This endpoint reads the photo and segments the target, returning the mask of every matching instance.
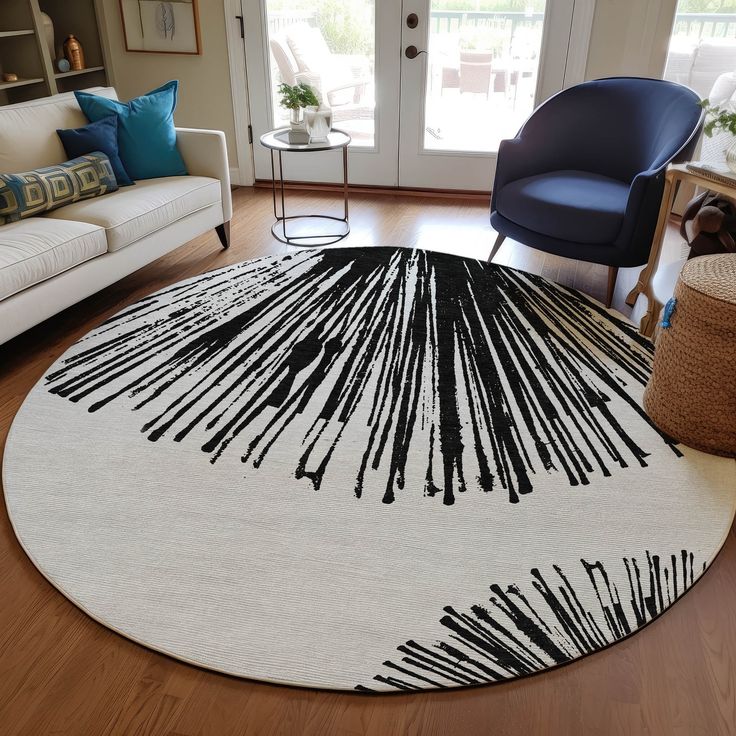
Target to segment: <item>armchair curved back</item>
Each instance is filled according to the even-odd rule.
[[[658,79],[619,77],[586,82],[562,91],[545,102],[531,116],[516,136],[536,149],[536,140],[540,143],[540,170],[575,169],[603,175],[629,183],[640,173],[658,169],[675,159],[690,155],[696,144],[702,125],[704,114],[695,91],[678,84]]]

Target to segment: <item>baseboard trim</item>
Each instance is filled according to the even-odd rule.
[[[397,195],[419,197],[428,197],[448,199],[459,199],[475,201],[489,201],[491,192],[474,190],[450,190],[426,188],[387,187],[367,185],[349,185],[348,190],[350,194],[368,194],[388,196],[393,196]],[[342,193],[343,189],[342,185],[291,181],[287,181],[284,185],[285,189],[292,190],[338,193]],[[271,180],[258,179],[252,184],[256,188],[262,188],[271,189],[273,185]]]

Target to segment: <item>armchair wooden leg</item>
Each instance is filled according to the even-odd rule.
[[[633,307],[637,300],[638,296],[641,292],[641,290],[638,282],[632,289],[626,297],[625,302],[628,306]]]
[[[613,297],[619,268],[612,266],[608,266],[608,278],[606,302],[606,307],[609,308],[611,307]]]
[[[216,226],[216,232],[224,250],[230,248],[230,220],[220,225]]]
[[[506,236],[502,234],[499,234],[495,242],[487,261],[489,263],[491,263],[497,252],[502,244],[506,238]]]

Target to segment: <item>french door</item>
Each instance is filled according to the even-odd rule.
[[[496,154],[500,140],[513,136],[536,105],[571,82],[581,81],[584,65],[593,0],[348,0],[242,0],[256,179],[271,179],[269,152],[257,144],[260,134],[288,124],[288,112],[280,108],[277,88],[280,83],[308,83],[333,110],[333,125],[351,134],[350,183],[376,186],[489,191],[494,174]],[[328,153],[284,156],[285,179],[306,182],[336,182],[342,173],[337,159]],[[574,79],[574,53],[584,60],[578,78]]]

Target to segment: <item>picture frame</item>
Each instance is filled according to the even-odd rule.
[[[119,0],[119,5],[125,41],[126,51],[131,52],[201,55],[201,47],[198,0]]]

